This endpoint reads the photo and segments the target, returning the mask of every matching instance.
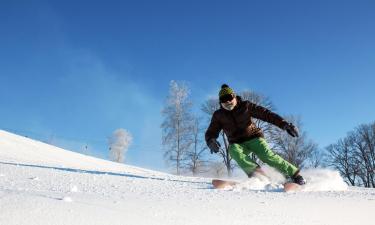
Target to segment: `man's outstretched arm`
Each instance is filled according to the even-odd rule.
[[[272,124],[279,127],[280,128],[287,131],[289,135],[293,136],[294,137],[299,137],[298,130],[293,124],[288,122],[283,118],[277,114],[264,107],[257,105],[253,103],[249,102],[249,107],[252,115],[251,116],[255,118],[259,119]]]

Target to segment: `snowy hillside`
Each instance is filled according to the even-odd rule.
[[[375,209],[375,189],[348,188],[335,171],[323,170],[303,171],[309,183],[303,192],[289,193],[282,193],[280,183],[253,179],[245,181],[236,188],[227,190],[213,190],[209,179],[181,177],[111,162],[75,153],[0,130],[0,225],[15,225],[92,225],[99,224],[122,225],[127,224],[174,225],[187,224],[192,225],[205,224],[220,225],[247,224],[258,225],[293,224],[303,225],[344,224],[375,224],[371,214]]]

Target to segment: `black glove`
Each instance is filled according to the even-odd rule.
[[[210,139],[208,142],[208,146],[211,152],[211,154],[216,153],[218,153],[220,149],[221,146],[219,142],[215,139]]]
[[[291,123],[287,123],[284,127],[284,131],[285,129],[288,133],[290,135],[293,137],[299,137],[298,129]]]

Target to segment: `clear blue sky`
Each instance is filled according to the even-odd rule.
[[[154,169],[163,169],[160,126],[162,119],[160,112],[167,94],[170,80],[183,80],[189,83],[196,110],[210,96],[216,95],[222,83],[227,83],[237,91],[251,89],[270,97],[281,115],[299,115],[310,138],[317,142],[321,148],[336,141],[359,124],[375,121],[375,1],[141,1],[12,1],[0,0],[0,128],[50,140],[63,147],[79,151],[87,143],[92,154],[102,157],[107,157],[107,138],[116,128],[125,128],[133,134],[134,141],[128,153],[127,163]]]

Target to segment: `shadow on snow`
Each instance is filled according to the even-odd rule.
[[[84,173],[98,175],[103,175],[118,176],[132,178],[142,179],[146,179],[162,181],[169,181],[185,183],[200,184],[212,184],[208,182],[191,181],[187,181],[174,179],[151,177],[136,175],[125,173],[106,172],[102,171],[88,170],[77,169],[60,167],[46,166],[28,164],[16,163],[4,162],[0,162],[0,164],[7,165],[38,168],[59,170],[61,171],[79,173]]]

